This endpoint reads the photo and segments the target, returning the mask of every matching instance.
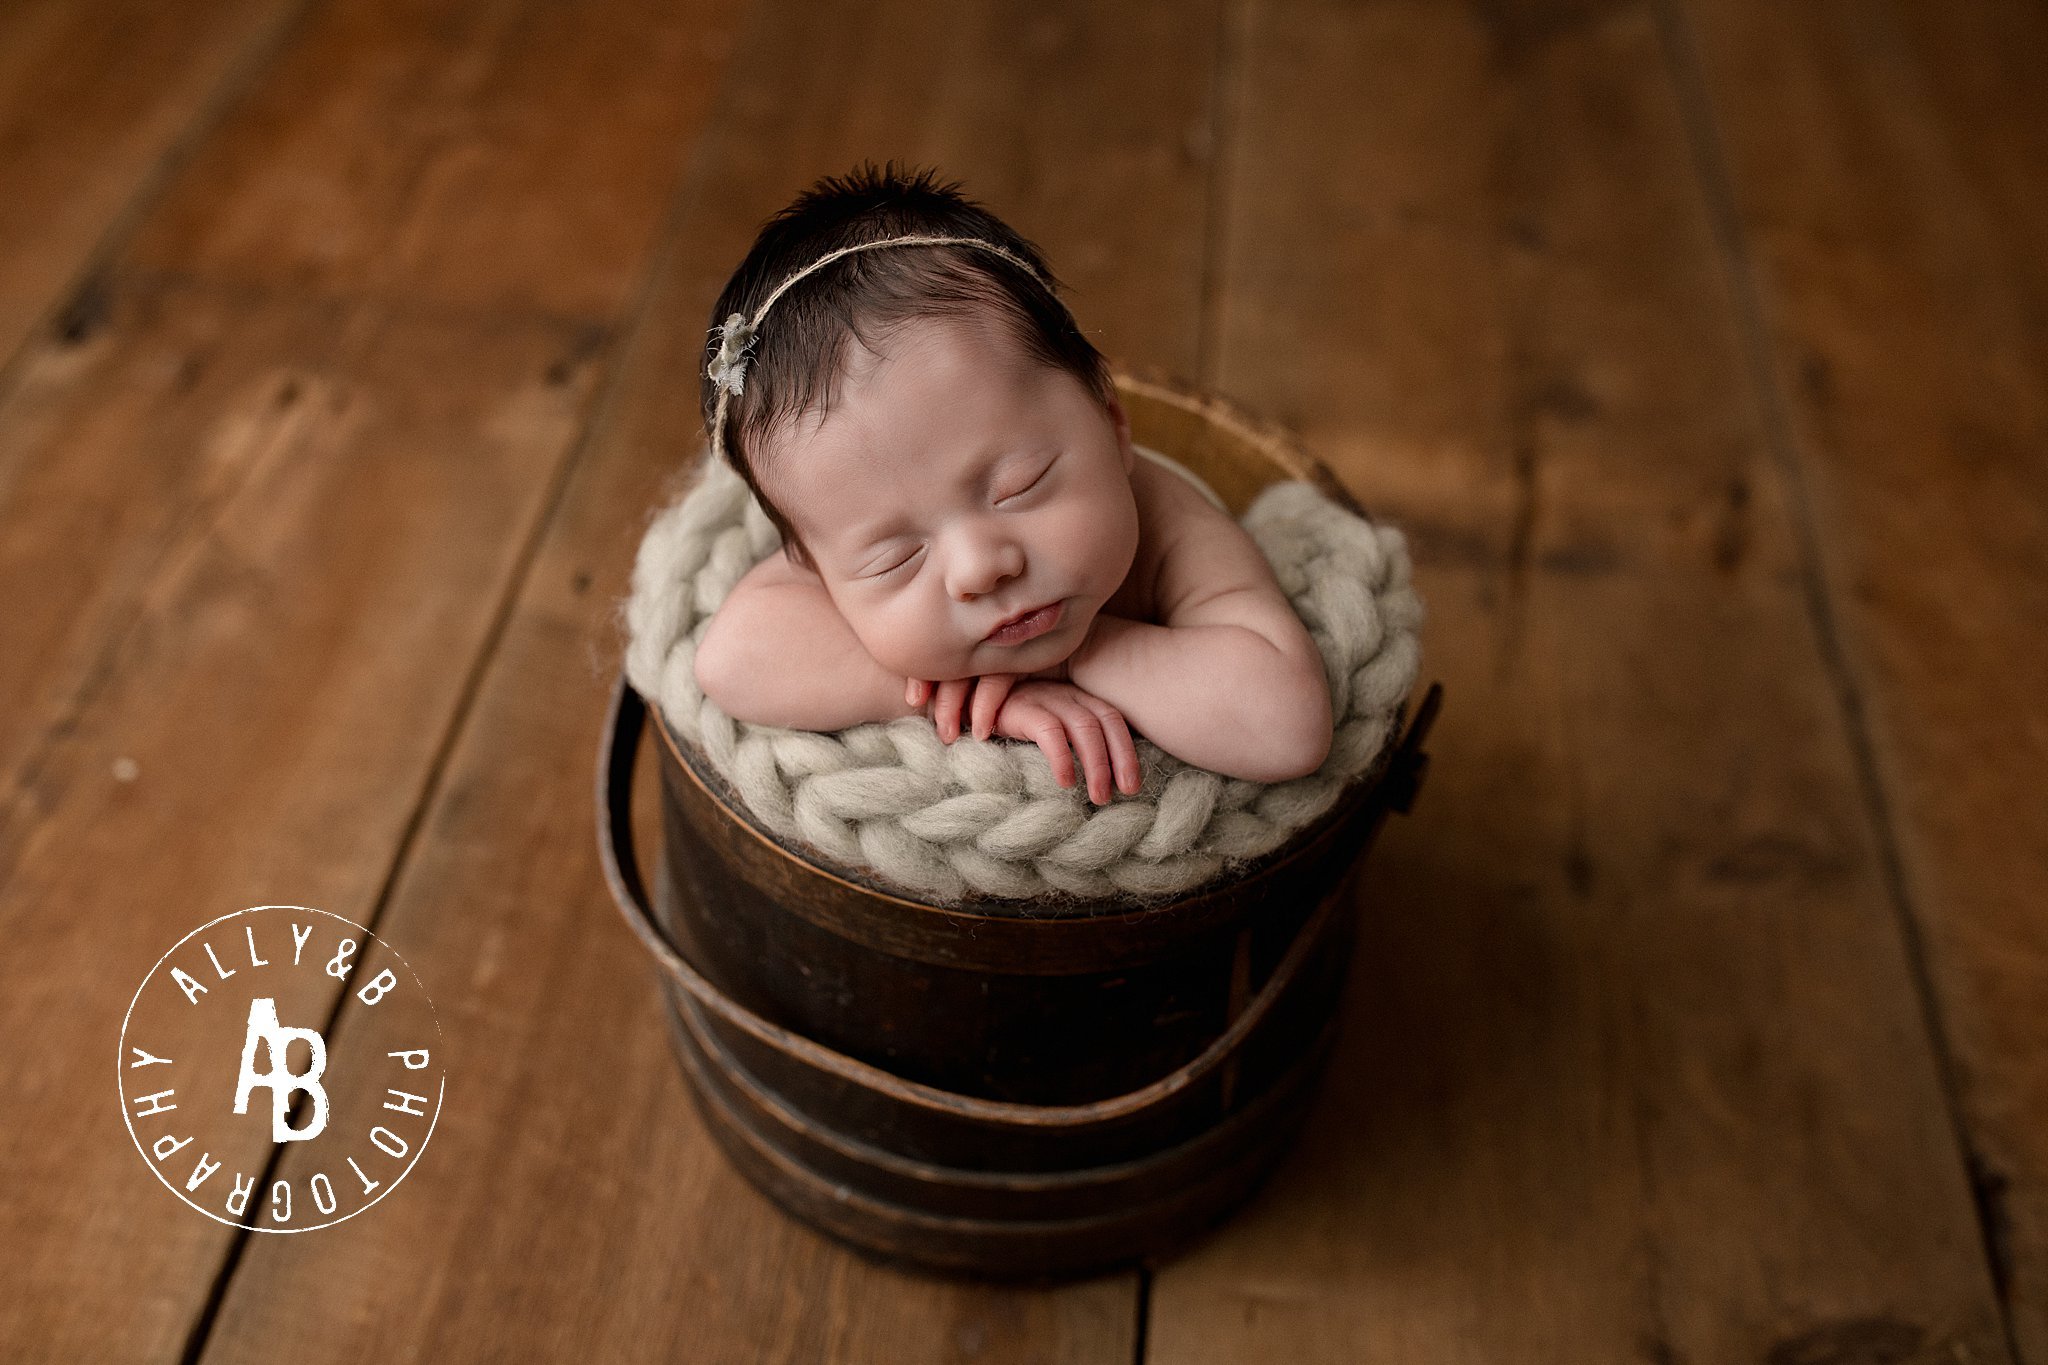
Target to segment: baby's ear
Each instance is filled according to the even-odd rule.
[[[1129,418],[1120,400],[1113,392],[1108,399],[1106,406],[1116,430],[1121,456],[1127,472],[1132,472],[1136,463]]]

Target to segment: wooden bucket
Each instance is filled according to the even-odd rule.
[[[1404,732],[1322,818],[1257,863],[1161,906],[1114,900],[1055,910],[998,899],[947,908],[901,898],[861,871],[792,852],[759,828],[705,759],[657,717],[662,803],[662,852],[651,905],[631,846],[631,777],[649,708],[621,678],[614,697],[597,789],[601,857],[617,904],[662,969],[675,1048],[705,1123],[739,1170],[787,1211],[871,1256],[941,1272],[1007,1279],[1061,1279],[1169,1254],[1244,1200],[1297,1132],[1330,1049],[1350,952],[1355,872],[1385,812],[1409,809],[1427,763],[1420,747],[1441,698],[1434,684]],[[1118,376],[1135,439],[1194,468],[1240,516],[1261,488],[1278,479],[1309,479],[1355,512],[1344,487],[1280,431],[1165,380]]]

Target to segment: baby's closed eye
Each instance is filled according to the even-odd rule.
[[[860,575],[863,580],[879,581],[903,573],[924,557],[926,546],[922,543],[905,551],[893,552],[884,558],[880,566]],[[1056,456],[1014,492],[999,494],[995,499],[995,505],[1002,506],[1024,497],[1049,491],[1051,486],[1047,479],[1060,458]]]
[[[998,505],[1023,495],[1036,489],[1049,475],[1054,465],[1059,462],[1056,455],[1053,460],[1047,463],[1032,480],[1014,493],[1001,496],[997,499]]]

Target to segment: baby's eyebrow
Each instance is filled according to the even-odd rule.
[[[901,533],[908,525],[900,511],[893,510],[886,517],[872,521],[847,533],[848,544],[853,552],[860,553],[876,547],[885,541]]]
[[[907,528],[907,521],[900,508],[847,531],[847,539],[851,553],[864,553],[875,548]],[[969,475],[963,482],[965,489],[977,492],[991,481],[998,469],[1006,463],[1033,453],[1031,447],[1020,445],[998,449],[978,466],[978,472]]]

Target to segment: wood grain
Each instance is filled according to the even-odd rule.
[[[1870,803],[1889,836],[1895,898],[1922,941],[1973,1149],[1976,1181],[2021,1356],[2048,1362],[2048,925],[2040,906],[2048,878],[2048,813],[2039,776],[2048,766],[2048,474],[2048,100],[2039,75],[2048,17],[2037,5],[1977,0],[1948,6],[1820,4],[1778,7],[1696,2],[1671,8],[1697,70],[1703,140],[1721,157],[1736,275],[1752,293],[1751,346],[1782,396],[1771,436],[1812,510],[1814,577],[1828,604],[1837,684],[1854,710]]]
[[[0,413],[0,442],[13,470],[1,507],[0,586],[7,594],[0,736],[0,926],[12,948],[0,961],[0,1090],[39,1122],[8,1125],[0,1149],[9,1189],[0,1248],[0,1338],[51,1360],[176,1356],[202,1321],[233,1233],[179,1205],[142,1166],[112,1115],[108,1068],[128,998],[156,958],[190,928],[234,908],[284,899],[372,919],[478,665],[586,418],[613,324],[645,275],[679,163],[715,68],[701,54],[707,14],[675,9],[656,29],[642,12],[586,11],[597,35],[608,21],[642,47],[644,81],[669,92],[658,117],[613,128],[650,146],[574,165],[541,157],[524,171],[531,194],[601,200],[618,223],[590,242],[575,317],[558,314],[552,272],[537,272],[522,295],[501,263],[495,312],[360,291],[275,289],[261,270],[195,269],[169,245],[143,270],[116,252],[77,321],[27,353]],[[320,80],[349,81],[352,68],[327,28],[313,28],[215,134],[231,147],[294,98],[321,104]],[[268,174],[346,197],[356,161],[371,145],[452,135],[394,118],[270,167]],[[565,119],[607,109],[619,73],[587,63],[521,97],[528,117]],[[199,193],[231,220],[269,181],[221,174],[204,146],[166,194]],[[502,229],[496,204],[473,198],[439,206],[432,224],[478,249]],[[354,222],[365,244],[400,239],[412,221],[389,205],[369,204]],[[519,46],[553,40],[543,32],[503,36],[489,59],[544,66]],[[332,991],[278,1002],[294,1018],[326,1018]],[[259,1170],[268,1142],[214,1155]]]
[[[441,16],[415,5],[330,8],[299,33],[171,185],[134,244],[75,301],[67,325],[23,357],[0,440],[1,587],[16,603],[0,633],[0,760],[31,763],[34,727],[63,712],[106,664],[104,650],[123,634],[148,579],[189,550],[254,463],[271,457],[278,433],[314,422],[314,408],[242,394],[251,416],[216,426],[216,401],[239,386],[295,391],[298,381],[273,363],[258,377],[261,351],[242,349],[243,363],[219,364],[193,319],[147,304],[168,329],[146,372],[126,373],[97,337],[116,294],[201,279],[245,298],[310,297],[340,309],[348,298],[383,297],[398,310],[459,312],[554,318],[579,329],[554,372],[562,384],[601,352],[653,249],[693,119],[702,118],[724,30],[673,12],[661,23],[625,3],[581,7],[568,34],[510,4],[462,7]],[[511,140],[506,129],[603,128],[602,155],[566,156],[558,146]],[[139,446],[121,436],[151,405],[159,439]],[[98,405],[62,408],[84,385],[98,388]],[[419,240],[451,255],[413,260],[406,245]],[[602,212],[601,232],[558,211]],[[573,251],[549,234],[574,231]]]
[[[730,40],[732,21],[701,22],[705,11],[646,0],[543,6],[520,0],[375,0],[323,8],[252,93],[241,116],[210,139],[140,234],[129,256],[137,270],[187,273],[306,295],[374,294],[408,303],[597,319],[616,313],[657,241],[664,205]]]
[[[195,6],[169,6],[146,0],[114,0],[82,6],[69,0],[26,0],[0,8],[0,365],[12,358],[38,322],[57,313],[91,258],[125,215],[145,199],[183,139],[201,130],[236,93],[245,67],[260,63],[304,6],[289,0],[240,0]]]
[[[1122,1275],[1048,1291],[926,1279],[869,1264],[786,1218],[736,1175],[702,1129],[667,1047],[655,974],[607,903],[595,862],[588,773],[620,644],[611,618],[646,519],[677,491],[702,439],[693,383],[711,303],[761,220],[816,177],[889,156],[938,163],[1096,291],[1089,318],[1116,347],[1161,345],[1160,364],[1192,362],[1204,166],[1186,156],[1185,129],[1206,117],[1213,27],[1164,2],[1109,14],[985,4],[754,11],[683,207],[664,278],[631,342],[631,363],[569,486],[382,927],[445,1005],[452,1079],[444,1123],[405,1190],[337,1237],[267,1238],[249,1248],[224,1302],[207,1359],[443,1358],[555,1353],[617,1359],[904,1361],[927,1359],[1129,1361],[1135,1348],[1137,1276]],[[1036,94],[1058,75],[1083,119]],[[1061,170],[1041,177],[1016,151],[1027,144]]]
[[[1241,35],[1242,97],[1218,327],[1217,386],[1293,420],[1366,503],[1413,530],[1429,622],[1424,673],[1447,685],[1428,788],[1412,822],[1392,826],[1363,879],[1366,908],[1346,1030],[1307,1146],[1240,1223],[1156,1278],[1149,1343],[1154,1360],[1638,1360],[2001,1359],[2004,1339],[1969,1195],[1842,723],[1807,613],[1787,498],[1765,442],[1652,12],[1627,3],[1451,8],[1306,4],[1249,12]]]
[[[1590,0],[1074,6],[577,6],[23,1],[0,11],[0,1056],[0,1338],[10,1359],[619,1357],[724,1360],[1943,1361],[2048,1360],[2048,1065],[2042,1064],[2043,670],[2048,131],[2036,66],[2048,21],[2025,1]],[[1366,864],[1364,922],[1337,1060],[1305,1144],[1246,1213],[1156,1273],[1035,1292],[919,1279],[875,1267],[789,1223],[739,1178],[707,1139],[667,1052],[653,972],[612,916],[591,858],[587,774],[619,645],[609,624],[638,534],[699,439],[692,375],[710,302],[760,220],[813,177],[889,155],[938,164],[1045,247],[1097,342],[1122,362],[1199,379],[1298,428],[1368,506],[1409,529],[1430,607],[1424,674],[1450,686],[1427,793]],[[283,898],[375,917],[441,1004],[453,1064],[445,1126],[396,1198],[318,1237],[251,1239],[209,1317],[233,1234],[176,1204],[127,1146],[105,1074],[129,992],[177,935],[223,910]]]
[[[0,866],[0,930],[10,941],[0,992],[0,1088],[37,1121],[0,1130],[0,1165],[10,1180],[0,1264],[22,1291],[0,1300],[0,1337],[38,1343],[53,1358],[138,1358],[176,1354],[207,1295],[231,1233],[179,1204],[155,1182],[117,1126],[110,1070],[129,998],[157,958],[188,930],[231,909],[280,901],[313,905],[361,922],[369,918],[468,675],[591,388],[587,366],[565,385],[546,377],[576,339],[557,327],[504,325],[485,336],[466,326],[226,302],[207,294],[174,293],[116,309],[106,344],[130,373],[175,372],[197,335],[214,339],[198,353],[227,379],[184,400],[212,407],[194,425],[217,432],[254,427],[261,454],[206,528],[153,572],[140,602],[72,707],[47,721],[32,762],[12,777]],[[141,398],[101,454],[119,464],[146,452],[180,399]],[[89,368],[65,406],[87,424],[107,394]],[[288,1018],[325,1018],[331,993],[295,993],[278,1004]],[[213,1156],[258,1170],[268,1142]],[[234,1042],[195,1036],[185,1045],[233,1056]]]

